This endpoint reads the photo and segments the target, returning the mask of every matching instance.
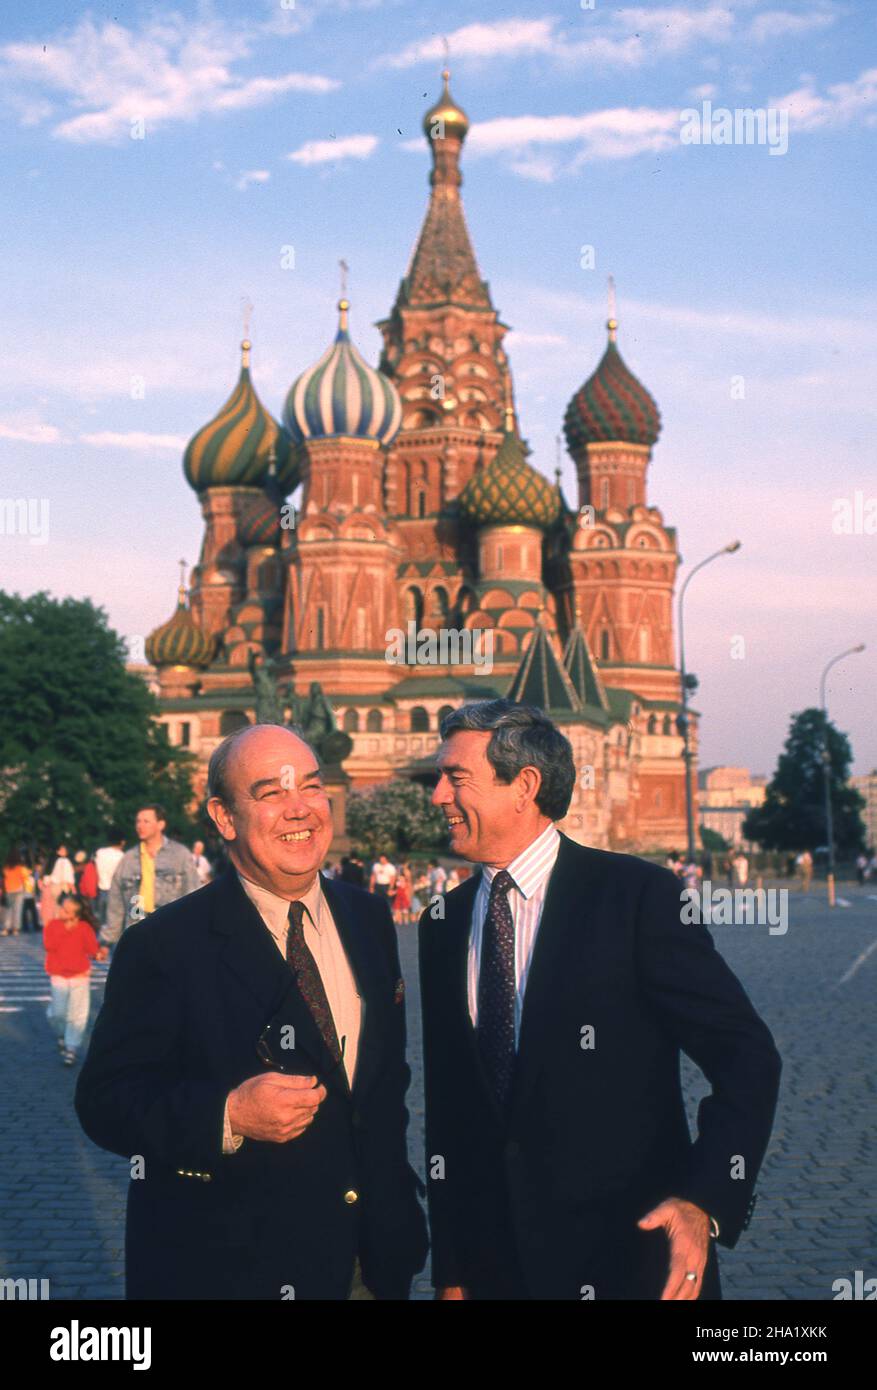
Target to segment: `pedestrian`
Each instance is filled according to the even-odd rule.
[[[812,879],[813,869],[813,857],[809,849],[801,852],[797,857],[796,863],[801,875],[802,883],[802,889],[805,894],[809,893]]]
[[[401,864],[395,883],[395,889],[393,899],[393,917],[396,925],[409,925],[411,918],[412,892],[412,878],[410,866],[406,861]]]
[[[405,991],[388,903],[319,873],[333,837],[332,811],[316,755],[303,739],[284,726],[254,724],[227,737],[210,756],[207,806],[232,860],[226,874],[126,931],[118,945],[76,1094],[76,1113],[92,1141],[116,1154],[144,1159],[129,1185],[126,1233],[126,1291],[128,1299],[333,1300],[405,1299],[427,1252],[426,1230],[406,1149]]]
[[[95,856],[95,862],[98,884],[97,919],[100,927],[105,926],[110,886],[116,869],[123,856],[125,842],[121,831],[114,827],[109,833],[107,844],[98,849]]]
[[[679,875],[686,889],[694,892],[698,891],[703,872],[695,860],[691,859],[685,861],[680,867],[680,871]]]
[[[101,933],[101,941],[110,944],[117,942],[123,932],[132,922],[141,920],[157,908],[169,904],[201,887],[191,852],[183,845],[165,836],[166,813],[158,803],[149,803],[138,810],[135,822],[138,845],[125,852],[118,864],[111,883],[107,908],[107,922]]]
[[[98,882],[96,866],[93,859],[88,858],[84,851],[79,851],[75,857],[74,868],[76,865],[76,861],[80,861],[80,866],[77,884],[77,893],[85,899],[90,911],[91,916],[95,917],[98,894]]]
[[[448,894],[458,887],[460,883],[460,879],[458,871],[456,867],[452,867],[445,880],[444,888],[444,892]]]
[[[385,898],[391,898],[394,890],[397,874],[396,868],[390,861],[386,854],[381,854],[373,865],[370,878],[369,891]]]
[[[10,847],[3,868],[3,889],[5,902],[4,925],[1,935],[14,936],[19,934],[21,930],[23,909],[25,897],[25,880],[26,868],[19,850]]]
[[[192,855],[199,881],[202,886],[209,882],[212,876],[212,867],[205,854],[205,846],[203,840],[195,840],[192,849]]]
[[[674,850],[670,851],[665,862],[665,867],[678,876],[681,874],[682,864],[678,851]]]
[[[22,908],[22,932],[32,932],[36,933],[41,930],[41,926],[37,903],[38,877],[36,866],[31,867],[31,860],[29,854],[24,854],[23,861],[25,870],[24,875],[24,896]]]
[[[75,891],[75,873],[66,845],[62,844],[58,847],[54,865],[50,877],[54,901],[52,915],[63,899],[66,894]]]
[[[47,1017],[56,1035],[63,1063],[69,1067],[75,1064],[88,1021],[90,1006],[91,959],[105,960],[109,952],[98,944],[90,908],[80,894],[66,894],[59,915],[44,926],[43,939],[46,953],[45,968],[50,978],[51,996]]]
[[[864,886],[867,878],[868,864],[868,858],[864,853],[860,853],[856,859],[856,865],[857,881],[860,886]]]
[[[447,873],[437,860],[430,860],[428,864],[428,870],[429,890],[431,896],[440,895],[445,891]]]
[[[749,862],[745,854],[741,848],[734,857],[732,861],[732,866],[735,885],[740,888],[745,888],[749,874]]]
[[[429,881],[422,864],[414,877],[412,895],[411,912],[412,920],[417,921],[421,913],[428,904],[429,892]]]

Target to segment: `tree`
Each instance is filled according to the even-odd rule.
[[[382,853],[405,855],[414,851],[433,852],[447,847],[447,827],[444,815],[431,804],[431,792],[422,785],[403,779],[396,779],[365,791],[352,793],[348,802],[347,819],[349,832],[357,848],[368,857],[375,857]]]
[[[768,785],[764,804],[750,811],[743,825],[743,836],[767,849],[813,851],[827,845],[824,794],[823,752],[827,733],[830,766],[830,792],[833,816],[835,845],[839,856],[856,854],[864,845],[865,831],[861,816],[865,801],[848,783],[852,752],[849,740],[815,707],[793,716],[789,734],[772,780]]]
[[[700,826],[700,833],[701,843],[704,849],[713,853],[727,851],[730,847],[727,840],[719,833],[711,828],[704,826]]]
[[[108,627],[106,615],[87,600],[55,600],[43,591],[27,598],[0,592],[0,853],[12,846],[49,853],[66,841],[70,850],[95,846],[113,825],[130,837],[137,808],[150,800],[161,803],[168,813],[168,833],[189,834],[192,756],[169,745],[165,728],[156,722],[157,702],[140,678],[125,671],[126,650],[122,639]]]

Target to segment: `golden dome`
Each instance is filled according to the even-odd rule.
[[[452,99],[449,89],[449,72],[446,68],[442,73],[443,83],[443,91],[437,103],[426,112],[423,122],[423,129],[429,139],[451,137],[463,141],[469,128],[469,120],[464,111]]]

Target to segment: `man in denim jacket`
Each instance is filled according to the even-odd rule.
[[[135,825],[139,843],[124,854],[117,867],[110,886],[107,908],[107,921],[100,938],[104,943],[116,944],[124,930],[134,922],[141,920],[157,908],[173,902],[198,889],[201,885],[192,854],[185,846],[169,839],[164,834],[166,818],[163,808],[155,803],[142,807],[137,813]]]

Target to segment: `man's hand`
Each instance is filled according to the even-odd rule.
[[[670,1245],[670,1267],[667,1281],[661,1295],[661,1301],[695,1301],[700,1295],[709,1246],[709,1216],[701,1209],[688,1201],[670,1197],[648,1213],[637,1224],[641,1229],[650,1230],[664,1227]],[[697,1276],[696,1280],[685,1279],[688,1272],[694,1272]]]
[[[228,1096],[228,1118],[234,1134],[257,1140],[284,1143],[301,1135],[310,1124],[327,1093],[324,1086],[316,1084],[316,1077],[299,1076],[271,1073],[254,1076],[243,1083]]]
[[[465,1290],[461,1287],[453,1286],[436,1290],[435,1297],[435,1301],[464,1301],[466,1298]]]

